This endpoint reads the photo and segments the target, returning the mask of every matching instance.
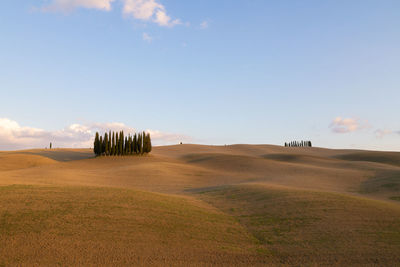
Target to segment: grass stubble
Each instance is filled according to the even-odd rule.
[[[197,266],[211,265],[342,266],[396,266],[400,260],[400,221],[398,153],[312,149],[288,149],[271,146],[250,146],[244,145],[221,147],[184,145],[155,148],[153,155],[147,157],[91,158],[90,150],[75,150],[0,152],[0,266],[77,265],[83,266],[162,265]]]

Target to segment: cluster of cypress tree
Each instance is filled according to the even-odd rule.
[[[97,131],[94,142],[94,153],[98,156],[112,156],[133,155],[137,155],[141,154],[150,153],[152,149],[150,134],[145,132],[127,136],[128,137],[124,136],[124,131],[116,132],[111,132],[107,133],[107,132],[101,137]]]
[[[286,143],[285,141],[285,147],[312,147],[312,145],[311,141],[293,141]]]

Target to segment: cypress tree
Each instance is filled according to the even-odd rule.
[[[118,150],[118,154],[121,155],[122,155],[122,151],[123,153],[122,148],[122,135],[120,130],[119,134],[119,138],[118,147],[119,145]]]
[[[119,155],[119,136],[118,132],[116,132],[115,147],[115,155]]]
[[[98,154],[101,155],[102,154],[102,150],[103,142],[102,136],[100,136],[99,144],[98,149]]]
[[[114,147],[114,156],[117,155],[117,146],[118,134],[119,133],[115,132]]]
[[[145,140],[146,135],[144,131],[143,130],[142,137],[142,147],[141,154],[144,154],[145,152],[146,146],[145,148],[146,144],[145,145],[146,138]]]
[[[120,155],[120,157],[123,153],[123,146],[122,144],[123,140],[122,133],[120,130],[119,134],[119,138],[118,147],[119,145],[118,151],[118,155]]]
[[[111,138],[111,131],[109,131],[108,140],[108,155],[111,155],[111,149],[112,151],[111,143],[112,145]]]
[[[141,134],[140,141],[141,139],[140,153],[143,154],[144,152],[144,146],[143,148],[144,140],[144,136],[142,132]]]
[[[143,137],[141,133],[140,132],[139,139],[139,154],[142,154],[143,152]]]
[[[127,149],[127,154],[130,155],[131,155],[131,138],[130,133],[127,139],[127,145],[126,143]]]
[[[123,153],[121,154],[125,155],[126,153],[125,152],[125,148],[126,142],[125,141],[126,139],[124,134],[122,130],[122,151]]]
[[[135,137],[136,136],[132,135],[131,146],[131,154],[134,154],[135,152]]]
[[[142,147],[143,145],[143,149],[142,153],[147,153],[147,144],[146,133],[144,132],[142,133],[143,137],[143,142]]]
[[[100,133],[96,132],[94,143],[94,152],[97,157],[99,150],[98,152],[99,142],[99,134]]]
[[[135,143],[135,147],[134,145],[135,150],[135,154],[138,154],[139,153],[138,146],[139,141],[138,140],[138,134],[135,133],[135,141],[134,139]]]
[[[135,152],[134,151],[133,136],[130,136],[130,153],[131,155]]]
[[[152,150],[152,146],[150,134],[149,132],[147,135],[147,153],[150,153]]]
[[[143,134],[143,153],[147,153],[148,148],[147,141],[147,135],[144,131]]]
[[[143,153],[142,152],[142,137],[140,132],[138,135],[137,145],[138,153],[139,154]]]
[[[102,154],[104,155],[106,151],[106,142],[105,138],[103,138],[102,145]]]
[[[127,141],[125,140],[127,140],[126,136],[124,136],[124,140],[122,141],[124,141],[123,146],[123,154],[126,155],[126,147]]]
[[[124,155],[124,140],[125,140],[123,135],[121,130],[121,136],[120,134],[121,138],[121,146],[120,144],[121,148],[121,155]]]
[[[121,131],[120,134],[119,151],[119,155],[123,155],[123,143],[124,139],[123,135],[123,131]]]
[[[111,147],[111,155],[114,156],[115,152],[115,134],[116,133],[112,132]]]
[[[125,151],[126,155],[129,155],[130,153],[129,154],[130,148],[129,138],[131,136],[128,136],[127,138],[126,136]]]
[[[105,132],[104,137],[105,148],[105,152],[104,152],[107,157],[108,151],[108,134],[109,133]]]
[[[117,143],[118,151],[117,155],[120,155],[121,153],[120,144],[121,146],[121,132],[120,130],[118,134],[119,138],[117,139]]]
[[[139,154],[140,153],[140,149],[139,146],[140,148],[140,143],[139,138],[140,140],[140,134],[138,133],[136,137],[136,154]]]
[[[135,133],[133,137],[132,148],[133,151],[131,151],[135,154],[137,154],[137,134]]]

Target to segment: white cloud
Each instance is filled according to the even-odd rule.
[[[109,11],[111,10],[111,4],[116,0],[53,0],[50,4],[42,8],[43,11],[57,11],[68,12],[73,10],[77,8],[98,9],[100,10]]]
[[[103,133],[110,130],[113,131],[118,131],[123,130],[127,136],[127,134],[136,132],[136,129],[119,122],[107,123],[77,124],[73,124],[68,126],[63,129],[52,131],[48,131],[41,129],[30,127],[21,126],[15,121],[5,118],[0,118],[0,150],[8,150],[32,148],[41,148],[48,147],[50,142],[52,142],[54,147],[85,148],[92,147],[94,135],[96,131]],[[178,134],[165,133],[157,130],[146,130],[151,134],[154,145],[176,144],[182,141],[188,142],[192,139],[190,137]]]
[[[147,43],[151,43],[153,39],[149,34],[145,33],[143,33],[142,37],[144,41],[149,42]]]
[[[169,15],[168,17],[165,7],[161,4],[155,0],[122,0],[124,4],[123,8],[123,12],[125,15],[133,17],[133,18],[145,21],[151,21],[156,23],[161,26],[172,27],[176,25],[182,24],[182,22],[178,19],[173,20]]]
[[[192,138],[191,137],[179,134],[168,133],[162,132],[155,130],[146,130],[146,132],[150,133],[152,141],[153,140],[155,140],[155,144],[176,144],[182,142],[191,142],[192,140]]]
[[[165,6],[158,2],[158,0],[118,0],[122,2],[124,15],[143,21],[150,21],[165,27],[172,27],[176,25],[183,24],[179,19],[172,19],[167,13]],[[51,3],[41,8],[42,11],[59,12],[70,12],[78,8],[95,9],[106,11],[110,11],[112,9],[112,5],[116,0],[51,0]]]
[[[359,119],[349,118],[344,118],[338,117],[334,119],[330,125],[331,130],[335,133],[347,133],[354,132],[360,130],[365,129],[370,127],[367,121],[360,121]]]

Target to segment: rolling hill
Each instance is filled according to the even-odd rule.
[[[0,153],[0,241],[4,245],[0,251],[0,265],[150,265],[279,265],[396,265],[400,260],[400,153],[353,150],[337,150],[318,148],[292,148],[267,145],[242,145],[222,146],[179,145],[156,147],[150,155],[144,156],[94,158],[91,149],[30,150]]]

